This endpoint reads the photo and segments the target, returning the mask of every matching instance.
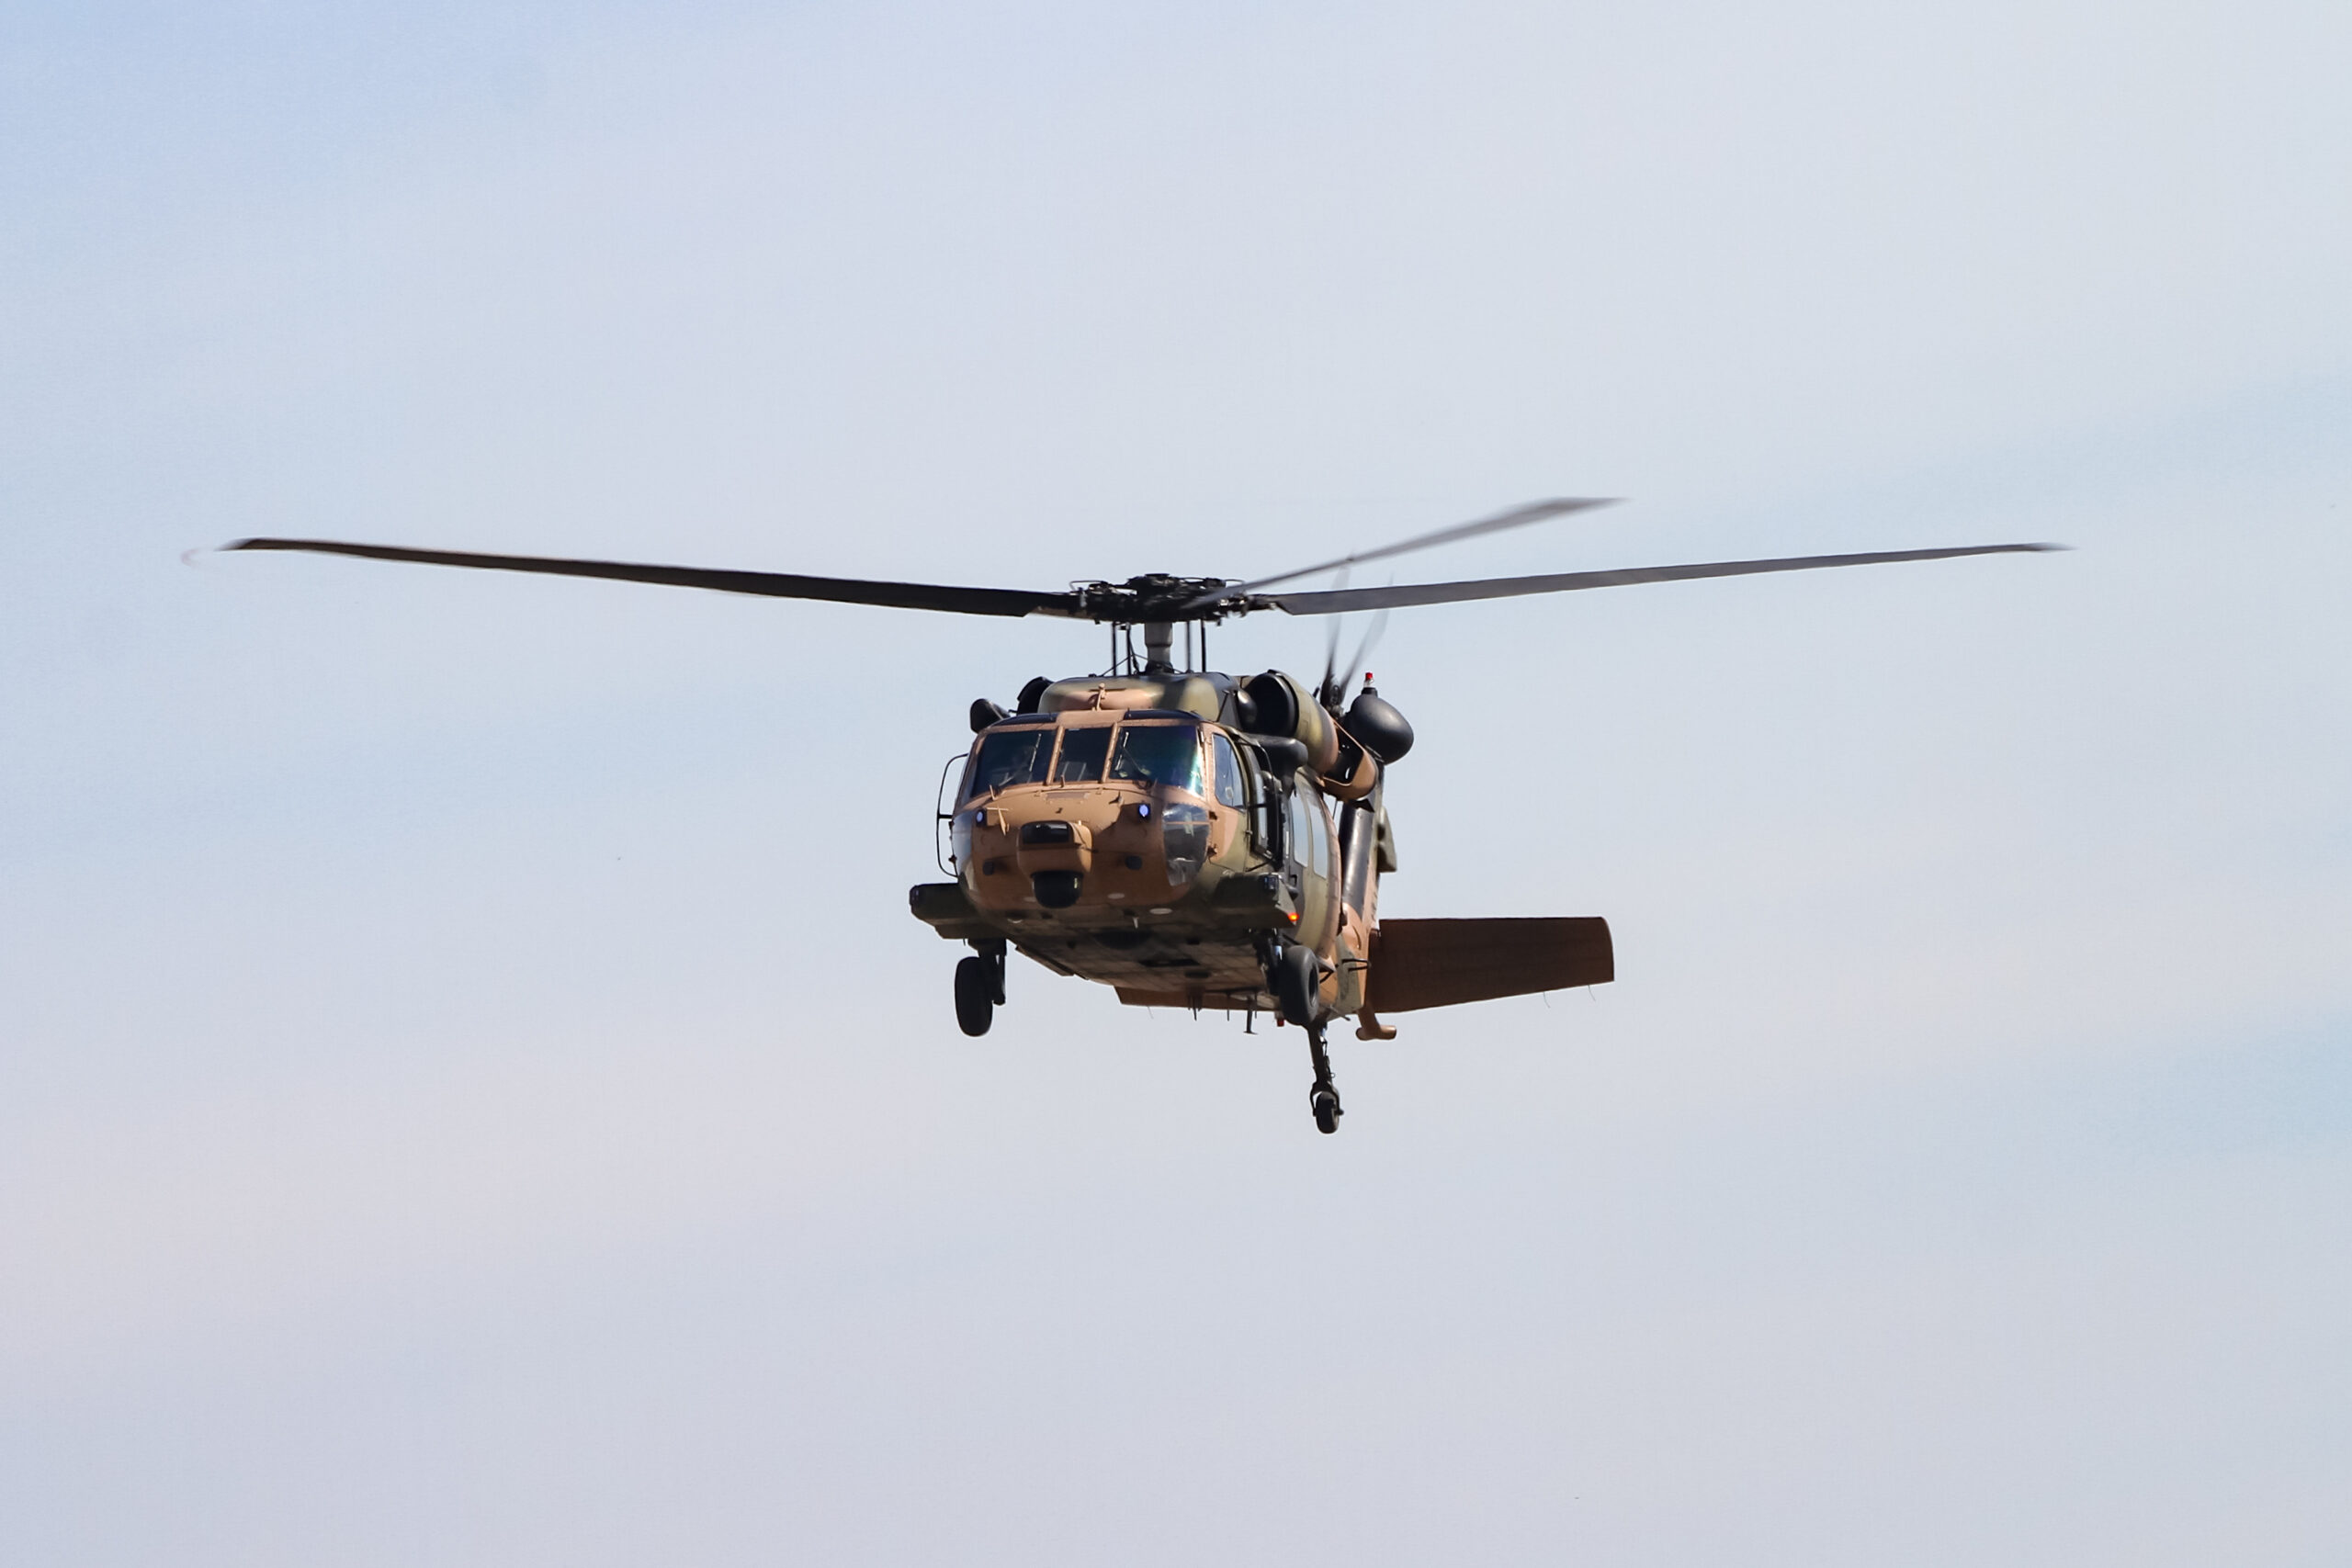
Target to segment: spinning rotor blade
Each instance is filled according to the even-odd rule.
[[[1330,624],[1325,671],[1318,689],[1318,698],[1326,707],[1337,711],[1345,698],[1349,687],[1360,675],[1372,648],[1376,645],[1388,619],[1389,612],[1382,608],[1373,615],[1369,626],[1350,659],[1343,665],[1337,658],[1343,619],[1334,619]]]
[[[1269,596],[1272,604],[1293,615],[1329,614],[1489,599],[1614,586],[1871,564],[1928,560],[1988,554],[2063,550],[2069,547],[2045,543],[2013,544],[1781,558],[1577,572],[1464,581],[1277,594]]]
[[[1386,546],[1250,581],[1227,585],[1219,594],[1204,596],[1195,604],[1207,604],[1227,594],[1250,593],[1268,586],[1328,570],[1342,569],[1487,534],[1525,525],[1574,512],[1612,504],[1613,499],[1556,499],[1532,503],[1485,519],[1448,527]]]
[[[1329,623],[1327,649],[1326,665],[1317,690],[1317,700],[1327,707],[1336,706],[1337,701],[1337,679],[1339,641],[1343,621],[1334,620]]]
[[[1371,652],[1377,645],[1387,623],[1389,612],[1385,607],[1375,612],[1365,633],[1350,661],[1343,671],[1341,693],[1344,696],[1347,682],[1362,677]]]
[[[227,550],[304,551],[385,560],[653,583],[767,596],[1001,616],[1076,614],[1075,594],[830,578],[775,573],[420,549],[341,542],[263,537],[241,540],[223,547]]]

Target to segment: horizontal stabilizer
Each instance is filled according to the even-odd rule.
[[[1396,919],[1384,922],[1374,932],[1366,999],[1367,1011],[1383,1014],[1594,985],[1613,980],[1613,953],[1607,920],[1600,918],[1499,918],[1458,919]]]

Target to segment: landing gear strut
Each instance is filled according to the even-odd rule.
[[[1326,1021],[1317,1016],[1319,1010],[1318,988],[1325,968],[1313,949],[1303,942],[1283,942],[1268,932],[1261,936],[1259,953],[1269,989],[1274,995],[1283,1021],[1303,1028],[1308,1038],[1315,1077],[1310,1091],[1310,1109],[1318,1130],[1327,1134],[1336,1132],[1338,1119],[1343,1112],[1332,1077],[1325,1043]]]
[[[963,1033],[974,1037],[983,1035],[990,1029],[994,1007],[1003,1004],[1007,948],[1002,940],[974,943],[976,953],[960,961],[956,971],[954,992],[956,1018]]]
[[[1319,1133],[1329,1134],[1336,1131],[1338,1118],[1344,1113],[1334,1084],[1325,1044],[1323,1023],[1317,1022],[1306,1026],[1315,1076],[1310,1090],[1310,1108]]]

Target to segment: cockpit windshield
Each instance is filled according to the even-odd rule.
[[[1050,773],[1054,782],[1066,784],[1117,781],[1201,795],[1206,791],[1198,726],[1181,723],[1122,724],[1057,728],[1042,726],[991,729],[980,740],[964,796],[967,802],[1014,785],[1046,783]]]
[[[1107,725],[1067,728],[1063,733],[1059,762],[1056,772],[1056,781],[1064,784],[1099,782],[1102,775],[1114,729]]]
[[[970,800],[1012,785],[1042,783],[1046,778],[1056,733],[1053,728],[1041,726],[1016,729],[998,729],[988,733],[981,741],[965,799]]]
[[[1194,726],[1181,724],[1128,725],[1122,727],[1109,772],[1109,778],[1203,794],[1198,729]]]

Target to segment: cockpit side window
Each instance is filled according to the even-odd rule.
[[[1136,725],[1123,725],[1108,774],[1110,778],[1202,794],[1201,758],[1197,727],[1181,724]]]
[[[1050,727],[1033,727],[1024,728],[992,730],[981,739],[965,798],[968,800],[1016,784],[1042,783],[1046,777],[1056,731]]]
[[[1213,742],[1215,763],[1215,797],[1220,804],[1229,807],[1239,808],[1245,805],[1246,799],[1240,763],[1230,739],[1223,732],[1215,732]]]
[[[1060,760],[1056,774],[1057,781],[1063,784],[1097,782],[1102,779],[1113,733],[1111,725],[1069,728],[1063,732]]]
[[[1328,878],[1332,868],[1329,825],[1319,794],[1302,778],[1288,792],[1285,813],[1285,832],[1289,858],[1295,869],[1309,872],[1317,878]]]
[[[1285,802],[1284,827],[1289,858],[1294,867],[1305,869],[1317,837],[1313,833],[1304,787],[1293,787]]]

